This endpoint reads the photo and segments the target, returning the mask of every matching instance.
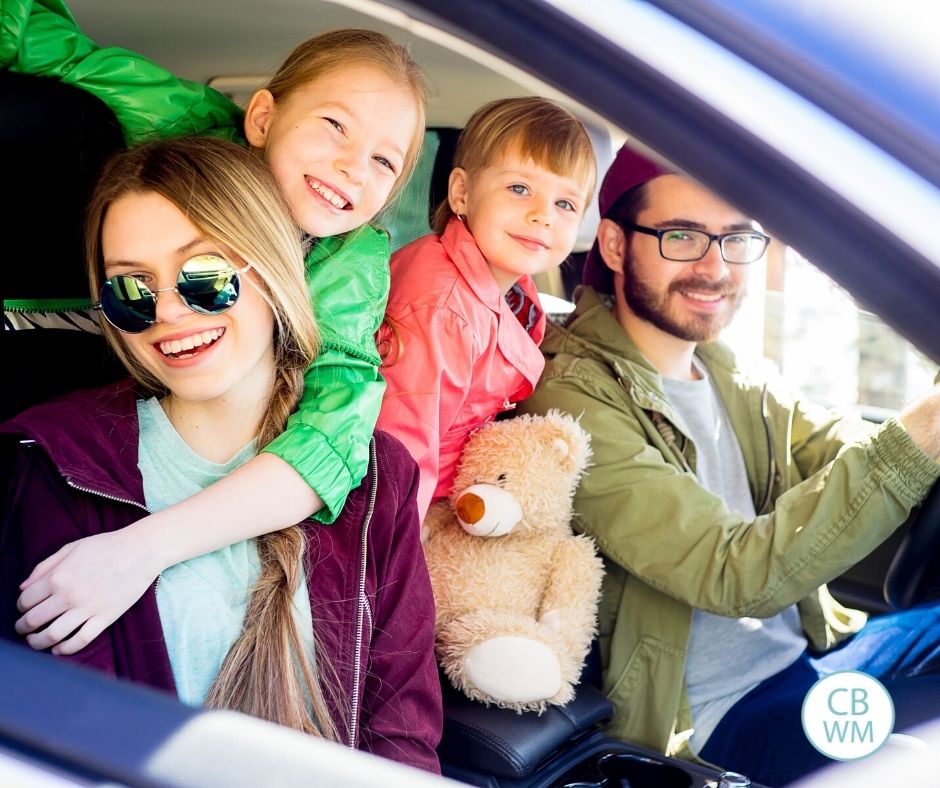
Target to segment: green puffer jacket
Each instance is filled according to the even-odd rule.
[[[305,375],[305,394],[285,433],[266,448],[294,466],[325,502],[316,519],[329,523],[339,514],[351,489],[358,485],[367,468],[369,443],[386,385],[377,370],[380,363],[373,338],[384,314],[389,288],[389,240],[385,232],[365,226],[340,238],[323,238],[307,257],[307,283],[323,335],[323,350]],[[92,93],[105,102],[117,116],[129,144],[151,137],[206,133],[243,141],[241,109],[220,93],[202,84],[177,78],[164,68],[129,50],[99,47],[82,33],[62,0],[0,0],[0,68],[56,78]]]
[[[913,443],[898,421],[892,418],[875,431],[859,422],[843,420],[791,397],[778,382],[740,369],[729,349],[717,343],[698,346],[697,354],[715,383],[738,436],[758,517],[748,523],[700,485],[694,475],[696,447],[681,433],[657,372],[642,356],[601,299],[591,288],[583,288],[565,328],[551,327],[542,347],[548,363],[536,392],[521,404],[522,410],[541,414],[554,407],[580,417],[582,426],[592,435],[593,463],[575,496],[576,528],[594,537],[607,562],[599,625],[607,694],[617,709],[609,730],[612,735],[694,760],[687,742],[692,724],[683,676],[693,608],[731,617],[769,617],[797,602],[803,628],[813,650],[826,650],[863,625],[865,615],[838,606],[822,584],[864,557],[899,526],[940,475],[940,466]]]

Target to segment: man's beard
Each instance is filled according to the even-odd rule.
[[[640,277],[636,263],[628,254],[624,261],[624,277],[623,294],[628,306],[637,317],[651,324],[662,331],[682,340],[692,342],[704,342],[714,340],[730,322],[741,304],[746,291],[737,289],[729,278],[714,281],[693,275],[672,282],[663,294],[658,293]],[[730,307],[713,315],[690,313],[682,321],[668,313],[673,294],[681,290],[724,295],[730,299]]]

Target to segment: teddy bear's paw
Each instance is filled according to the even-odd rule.
[[[481,691],[500,702],[509,703],[528,703],[553,697],[560,690],[562,682],[561,668],[558,658],[548,646],[538,641],[516,636],[501,636],[482,642],[467,652],[464,665],[466,678]]]

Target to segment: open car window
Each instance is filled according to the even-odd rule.
[[[937,364],[872,311],[859,304],[848,292],[791,247],[778,243],[769,247],[766,261],[752,271],[748,295],[738,315],[721,338],[742,355],[765,359],[774,364],[790,386],[811,401],[843,412],[856,411],[865,417],[879,422],[931,387],[938,370]]]

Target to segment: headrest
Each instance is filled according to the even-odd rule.
[[[78,88],[53,79],[1,71],[0,76],[0,149],[7,157],[3,170],[8,190],[4,211],[4,225],[10,230],[4,237],[6,263],[3,268],[3,301],[89,299],[83,256],[83,217],[86,204],[99,171],[112,152],[125,147],[121,130],[111,110],[97,98]]]

